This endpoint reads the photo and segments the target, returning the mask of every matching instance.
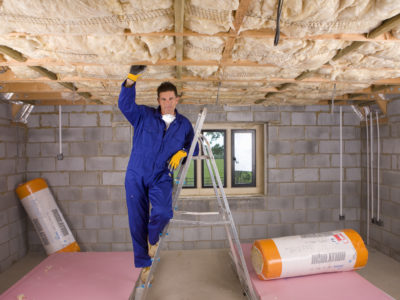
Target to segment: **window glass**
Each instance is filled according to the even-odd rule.
[[[226,187],[226,154],[225,144],[226,144],[226,130],[203,130],[202,133],[207,139],[210,143],[211,149],[213,153],[222,183]],[[212,182],[210,177],[210,173],[205,160],[202,160],[202,187],[212,187]]]
[[[195,173],[196,175],[196,161],[192,160],[189,166],[185,180],[183,186],[183,188],[195,188],[197,187]],[[184,166],[180,165],[180,168],[177,168],[174,172],[174,177],[176,180],[179,173],[179,169]]]
[[[232,130],[232,186],[255,186],[255,130]]]

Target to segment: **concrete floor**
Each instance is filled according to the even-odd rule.
[[[241,300],[246,299],[242,293],[239,282],[230,264],[230,259],[227,250],[191,250],[189,251],[164,251],[149,295],[149,299],[178,300],[201,300],[208,299],[229,300]],[[400,299],[400,263],[374,249],[369,249],[369,260],[367,266],[363,269],[358,271],[361,275],[395,299]],[[0,275],[0,293],[2,293],[39,263],[47,256],[43,253],[30,253]]]

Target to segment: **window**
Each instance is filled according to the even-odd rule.
[[[220,177],[227,195],[244,195],[253,194],[258,195],[264,193],[264,124],[245,123],[225,124],[227,123],[211,124],[204,124],[202,132],[209,142],[215,158]],[[192,160],[186,178],[181,194],[183,196],[210,196],[214,194],[210,173],[205,160]],[[175,170],[175,176],[179,173]]]

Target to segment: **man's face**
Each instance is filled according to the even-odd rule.
[[[166,92],[161,92],[159,95],[158,102],[161,108],[161,114],[170,114],[174,115],[175,113],[175,108],[178,103],[180,97],[176,97],[174,91],[164,91]]]

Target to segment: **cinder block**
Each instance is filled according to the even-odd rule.
[[[331,125],[329,126],[335,125],[339,125],[339,116],[338,114],[324,113],[319,113],[318,116],[318,125]]]
[[[360,153],[361,151],[361,142],[359,141],[355,141],[351,140],[353,141],[345,141],[344,144],[344,152],[349,153]]]
[[[307,222],[331,222],[332,220],[332,209],[311,209],[307,210]]]
[[[89,216],[85,215],[87,216],[84,216],[84,224],[86,229],[101,229],[112,228],[113,226],[113,216],[109,215],[105,215]]]
[[[265,112],[261,112],[257,111],[253,113],[255,122],[263,122],[278,121],[280,120],[280,116],[279,112],[271,112],[269,111]]]
[[[305,184],[303,183],[281,183],[280,186],[280,194],[281,196],[300,195],[304,195],[305,193]]]
[[[63,128],[62,131],[62,138],[64,142],[80,142],[84,140],[84,129],[82,128]]]
[[[263,224],[280,223],[280,219],[279,212],[277,211],[254,211],[254,224]]]
[[[318,208],[319,206],[319,197],[309,196],[299,196],[294,198],[294,208],[297,209],[307,209]]]
[[[30,115],[27,121],[29,122],[26,124],[28,128],[36,128],[40,127],[40,115],[36,114],[38,115],[30,114]]]
[[[306,194],[317,195],[329,195],[331,192],[332,194],[332,183],[328,182],[313,182],[311,183],[306,183]]]
[[[400,100],[394,100],[388,103],[388,115],[390,116],[400,114]]]
[[[282,111],[299,112],[303,112],[305,110],[305,106],[297,105],[282,105],[284,106],[280,106],[280,110]]]
[[[54,112],[57,111],[58,113],[58,107],[56,111],[55,106],[49,106],[45,105],[47,106],[35,106],[32,112],[33,113],[35,114],[40,113]],[[68,107],[70,106],[65,106]],[[64,109],[63,110],[64,112]]]
[[[73,113],[75,114],[70,114],[70,126],[73,127],[90,127],[97,126],[98,124],[98,114],[96,113]]]
[[[232,215],[235,223],[237,225],[248,225],[253,223],[252,220],[253,219],[251,211],[232,211]]]
[[[322,153],[339,153],[340,151],[340,145],[339,141],[320,141],[319,144],[319,152]]]
[[[51,171],[55,171],[55,158],[28,158],[27,171],[30,172],[36,172]],[[1,160],[0,163],[0,175],[2,169],[1,164]]]
[[[69,143],[70,147],[70,155],[73,156],[95,156],[99,154],[100,150],[99,143],[93,142],[80,142],[76,143]]]
[[[296,153],[317,153],[318,151],[318,142],[316,141],[295,141],[293,147],[293,152]]]
[[[0,244],[0,261],[2,262],[8,258],[10,256],[9,243],[3,243],[5,244]],[[7,265],[1,267],[1,271],[4,271],[10,264],[11,266],[11,262],[6,266]]]
[[[227,120],[227,114],[225,113],[217,112],[219,113],[214,113],[210,112],[212,113],[207,113],[206,120],[206,122],[217,122],[215,123],[222,122],[226,122]],[[194,121],[198,118],[195,116],[193,116],[193,119]]]
[[[390,200],[399,204],[400,204],[400,189],[392,187],[390,187]],[[399,217],[400,219],[400,216]]]
[[[37,128],[33,128],[28,130],[28,134],[27,139],[28,137],[28,142],[55,142],[55,135],[56,137],[55,129],[51,128],[45,129],[47,128],[41,128],[35,129]]]
[[[350,181],[360,181],[361,179],[361,168],[346,168],[345,171],[345,180]]]
[[[5,148],[6,150],[5,143],[1,143],[0,141],[0,158],[4,158],[6,154]],[[31,149],[28,150],[27,148],[27,150],[28,154],[30,150],[32,152],[34,149],[31,148]]]
[[[280,120],[279,124],[282,125],[292,125],[291,120],[291,112],[281,112],[280,115]],[[280,106],[280,110],[281,109],[285,106]]]
[[[291,182],[293,178],[291,169],[270,169],[268,174],[269,182]]]
[[[306,113],[300,112],[293,112],[291,117],[292,123],[292,125],[315,125],[316,123],[316,115],[315,113],[305,112]]]
[[[400,187],[400,172],[398,171],[383,171],[382,174],[382,181],[387,185],[395,187]]]
[[[44,172],[46,173],[42,173],[41,177],[45,179],[50,187],[62,186],[66,186],[69,185],[69,173],[65,172],[48,172],[50,173]]]
[[[84,216],[78,216],[64,215],[64,217],[71,230],[84,229],[83,220]]]
[[[130,143],[128,142],[103,142],[102,145],[101,155],[111,155],[116,156],[125,155],[129,155],[130,151]]]
[[[278,156],[276,155],[270,155],[272,154],[268,155],[268,168],[273,168],[273,169],[277,168],[277,160]]]
[[[43,127],[47,127],[58,128],[59,126],[59,117],[58,113],[54,114],[44,114],[40,115],[40,126]],[[69,126],[68,115],[67,113],[62,113],[62,117],[61,124],[62,122],[62,127]]]
[[[268,152],[272,154],[280,154],[291,153],[292,146],[290,141],[269,141],[268,146]]]
[[[343,113],[343,125],[349,125],[358,126],[360,123],[360,119],[352,112],[350,113]]]
[[[284,223],[296,223],[305,222],[306,215],[305,210],[282,210],[280,211],[281,217],[281,222]]]
[[[254,111],[278,111],[278,106],[274,106],[270,105],[272,106],[255,105],[251,105],[251,110]]]
[[[319,179],[318,169],[314,169],[308,168],[310,169],[294,169],[294,181],[302,181],[306,182],[313,181],[318,181]]]
[[[241,112],[227,112],[227,121],[234,122],[252,122],[253,120],[253,113],[250,111],[245,111]]]
[[[84,162],[83,158],[79,157],[67,157],[62,160],[56,160],[56,167],[58,171],[80,171],[84,170]]]
[[[239,226],[239,233],[240,239],[262,239],[266,237],[267,235],[267,225],[243,225]]]
[[[108,187],[104,186],[98,186],[96,187],[82,187],[82,200],[85,201],[102,201],[109,200],[108,191]]]
[[[132,251],[133,249],[132,243],[112,243],[111,246],[111,251],[115,252],[119,252]]]
[[[280,127],[279,128],[279,138],[282,139],[304,139],[304,127],[294,126],[282,126]]]
[[[278,131],[279,127],[278,126],[270,125],[269,123],[268,128],[268,139],[269,141],[273,141],[275,144],[275,140],[276,140],[280,139],[278,137]]]
[[[119,126],[114,128],[114,140],[121,141],[129,141],[130,143],[131,135],[132,135],[133,131],[130,126]],[[132,133],[131,132],[132,130]]]
[[[323,181],[336,181],[340,179],[340,169],[338,168],[321,168],[320,171],[320,180]],[[344,180],[344,170],[342,171],[343,177]]]
[[[59,152],[59,143],[41,143],[40,146],[41,155],[42,157],[51,156],[56,157]],[[62,152],[64,156],[68,156],[69,154],[69,148],[67,143],[62,143]]]
[[[360,167],[361,165],[361,155],[359,154],[343,154],[343,167]],[[334,167],[339,167],[340,165],[340,155],[336,154],[333,154],[331,157],[331,166]]]
[[[110,199],[113,200],[124,200],[125,202],[126,196],[125,191],[125,187],[123,186],[117,187],[119,186],[111,186],[110,188],[109,186],[110,194]]]
[[[72,172],[70,178],[70,185],[75,186],[97,185],[100,183],[100,173],[96,172],[87,172],[83,171],[85,172]]]
[[[93,201],[91,202],[70,201],[69,204],[69,213],[72,215],[93,215],[97,214],[97,203]]]
[[[317,223],[304,223],[302,224],[294,224],[294,233],[295,235],[306,234],[316,233],[319,232],[319,224]]]
[[[308,167],[329,167],[330,165],[330,156],[327,154],[309,154],[305,155],[305,166]]]
[[[124,185],[125,179],[125,172],[105,172],[101,175],[103,175],[102,181],[103,179],[103,184],[108,185]]]
[[[127,212],[126,201],[124,200],[114,200],[112,201],[104,201],[98,202],[98,213],[101,214],[126,214]]]
[[[272,225],[268,225],[268,238],[280,237],[289,236],[293,235],[293,225],[291,224],[270,224]]]
[[[299,168],[304,167],[304,155],[281,155],[279,156],[278,157],[278,164],[279,168]]]
[[[111,113],[104,112],[100,114],[99,115],[99,125],[107,127],[108,126],[112,126],[112,121],[111,123],[112,115]]]
[[[320,223],[319,228],[320,226],[320,232],[324,232],[338,230],[343,229],[339,222],[328,222],[326,223]]]
[[[184,237],[184,241],[190,241],[207,240],[211,240],[211,227],[202,227],[196,228],[190,227],[188,228],[184,228],[184,232],[183,233]]]
[[[267,208],[268,206],[268,210],[271,210],[278,209],[276,210],[287,209],[285,210],[294,208],[293,207],[293,198],[277,197],[270,197],[266,200],[268,201]]]
[[[112,128],[106,127],[102,127],[98,128],[84,128],[85,132],[84,134],[85,140],[86,141],[111,141],[112,139]]]
[[[305,129],[305,137],[308,139],[316,140],[323,139],[329,139],[330,131],[330,127],[324,126],[306,126]]]
[[[166,241],[169,242],[182,242],[183,240],[183,228],[181,227],[169,227],[168,232],[168,236],[166,237]]]
[[[97,170],[112,170],[113,168],[113,158],[111,157],[89,157],[87,158],[86,159],[86,170],[90,171]]]
[[[211,230],[212,234],[212,240],[225,240],[227,237],[226,230],[224,226],[213,226]]]
[[[115,170],[126,170],[129,161],[129,157],[116,157],[114,158],[115,162]]]
[[[330,106],[328,105],[308,105],[306,106],[305,107],[305,111],[310,111],[321,112],[325,112],[330,111]]]
[[[127,242],[124,229],[123,230],[101,229],[99,230],[98,231],[98,241],[101,242],[105,243],[122,242]]]
[[[267,187],[267,190],[268,196],[277,196],[279,195],[280,185],[279,183],[269,183]]]
[[[59,201],[77,201],[81,200],[81,188],[73,187],[57,187],[52,189],[54,192],[54,197]]]
[[[360,132],[358,128],[354,127],[347,126],[343,126],[342,129],[342,136],[343,140],[354,139],[359,139],[360,137]],[[337,126],[333,127],[331,127],[331,139],[340,139],[340,128]]]
[[[383,144],[382,151],[384,153],[394,153],[392,154],[398,153],[398,149],[400,148],[400,139],[396,139],[390,138],[392,139],[382,139]],[[376,151],[376,146],[375,149]]]
[[[11,239],[10,233],[10,229],[9,225],[0,228],[0,245],[7,242]]]
[[[83,112],[85,106],[81,105],[69,105],[67,106],[63,106],[62,108],[62,112],[72,112],[74,113],[79,112]],[[55,111],[59,112],[58,111],[58,107]],[[54,109],[52,110],[54,111]]]

